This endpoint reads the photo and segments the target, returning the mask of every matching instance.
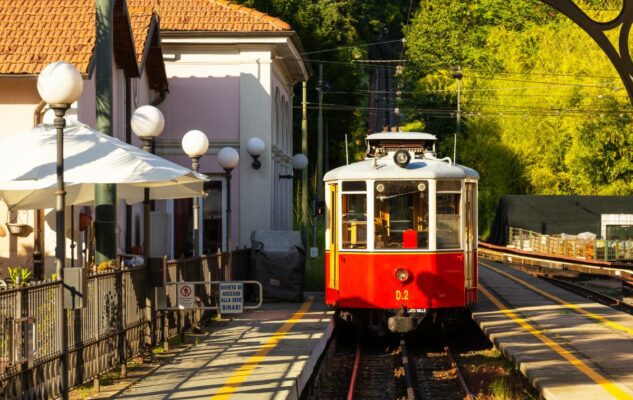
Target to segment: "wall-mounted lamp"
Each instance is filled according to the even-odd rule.
[[[279,179],[290,179],[297,178],[301,177],[301,171],[305,169],[308,165],[308,159],[303,153],[299,153],[294,155],[293,160],[293,165],[294,174],[290,175],[291,174],[285,175],[279,175]]]
[[[261,167],[261,163],[258,159],[261,154],[265,151],[265,144],[263,140],[259,138],[255,137],[248,140],[247,145],[247,151],[253,159],[252,168],[257,170]]]

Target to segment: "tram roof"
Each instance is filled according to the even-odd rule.
[[[366,140],[415,140],[436,141],[437,137],[434,135],[428,133],[418,132],[383,132],[371,134],[366,137]]]
[[[473,169],[457,164],[450,164],[445,161],[423,158],[415,158],[404,168],[397,166],[391,155],[375,159],[369,159],[344,166],[334,169],[326,173],[323,179],[325,181],[380,179],[384,180],[407,179],[463,179],[468,178],[479,179],[479,174]],[[376,166],[373,165],[375,160]]]

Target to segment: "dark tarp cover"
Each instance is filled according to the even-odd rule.
[[[497,245],[506,245],[508,241],[508,227],[521,228],[544,234],[577,234],[583,232],[591,232],[600,236],[601,230],[601,214],[633,214],[633,196],[541,196],[519,195],[501,196],[496,212],[488,242]]]
[[[269,300],[301,302],[303,299],[303,292],[305,269],[305,241],[299,231],[253,231],[251,235],[252,249],[252,278],[260,282],[263,287],[263,297]]]

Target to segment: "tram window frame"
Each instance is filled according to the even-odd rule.
[[[436,218],[436,247],[438,250],[459,249],[463,247],[463,226],[462,221],[464,217],[462,208],[463,194],[463,183],[461,180],[449,179],[437,180],[436,185],[436,208],[435,212]],[[452,213],[448,212],[439,212],[442,210],[448,210],[457,211]]]
[[[340,230],[340,250],[368,249],[369,242],[368,233],[368,214],[367,191],[367,183],[364,181],[345,181],[341,183]],[[355,200],[355,208],[361,205],[361,210],[349,210],[351,198]],[[356,218],[361,214],[362,218]],[[349,219],[350,215],[354,217]]]
[[[415,180],[397,180],[380,180],[374,182],[374,250],[379,251],[426,251],[430,249],[429,237],[430,221],[430,197],[429,180],[425,179]],[[389,193],[389,185],[398,185],[402,187],[401,194],[389,195],[380,193]],[[409,219],[401,212],[406,209],[410,210]],[[394,214],[406,218],[393,219]],[[385,186],[382,190],[378,190],[380,185]],[[424,185],[424,189],[420,191],[420,185]],[[403,199],[409,200],[404,204]],[[380,199],[380,195],[386,198]]]

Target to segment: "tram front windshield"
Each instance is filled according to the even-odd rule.
[[[375,238],[374,245],[376,249],[398,249],[402,248],[419,249],[428,249],[429,245],[428,240],[428,181],[377,181],[374,186],[375,198]]]

